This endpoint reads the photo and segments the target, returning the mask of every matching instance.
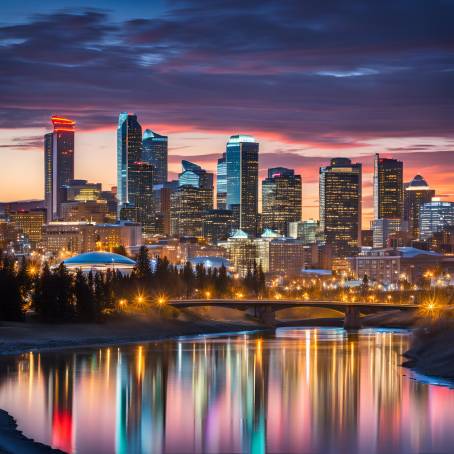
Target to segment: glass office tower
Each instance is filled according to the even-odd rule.
[[[360,246],[361,236],[361,194],[362,166],[358,163],[353,164],[348,158],[336,158],[331,160],[330,166],[320,168],[319,194],[320,198],[320,227],[326,242],[332,249],[333,258],[344,258],[354,255]]]
[[[226,153],[223,153],[222,157],[218,159],[217,164],[217,184],[216,182],[217,190],[216,198],[217,200],[217,209],[225,210],[227,202],[227,170]]]
[[[163,135],[158,134],[147,128],[144,132],[142,142],[142,160],[147,162],[153,165],[155,169],[154,176],[154,185],[167,183],[168,173],[168,137]]]
[[[119,210],[124,205],[129,203],[133,204],[134,200],[130,200],[129,191],[129,187],[131,183],[131,178],[129,170],[133,163],[141,161],[142,139],[142,129],[135,114],[120,113],[117,131],[117,196],[119,203]]]
[[[269,228],[287,236],[288,234],[288,224],[291,222],[296,222],[301,220],[302,212],[302,198],[301,175],[295,175],[294,170],[281,167],[277,167],[268,169],[268,177],[262,183],[262,219],[263,229]]]
[[[45,135],[44,146],[45,199],[48,221],[57,220],[61,215],[61,205],[65,197],[65,193],[64,186],[74,179],[74,146],[75,124],[73,120],[59,116],[52,116],[53,132]]]
[[[226,149],[227,173],[227,208],[233,211],[236,222],[236,227],[241,229],[249,234],[256,235],[257,231],[258,197],[258,162],[259,144],[253,137],[246,135],[232,135],[229,140]]]

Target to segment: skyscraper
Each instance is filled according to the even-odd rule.
[[[376,154],[374,164],[374,219],[402,219],[403,213],[403,162],[395,159],[380,158],[379,154]]]
[[[294,170],[281,167],[277,167],[268,169],[268,177],[262,183],[262,219],[263,229],[270,228],[284,235],[288,235],[288,223],[300,221],[302,214],[302,204],[301,175],[295,175]]]
[[[171,194],[170,223],[171,234],[175,236],[202,236],[203,232],[204,213],[213,209],[213,174],[207,172],[196,164],[183,160],[182,165],[183,171],[179,174],[178,185],[178,189]]]
[[[408,230],[414,240],[419,237],[419,230],[420,208],[422,204],[430,202],[435,195],[435,190],[431,189],[424,178],[420,175],[416,175],[411,182],[405,185],[404,196],[404,219],[408,224]]]
[[[129,190],[128,188],[130,204],[124,204],[120,215],[121,219],[141,223],[144,233],[155,233],[155,209],[153,189],[153,180],[154,166],[148,162],[139,161],[129,164]]]
[[[217,204],[217,209],[225,210],[227,203],[227,170],[226,153],[223,153],[222,157],[218,159],[217,164],[217,192],[216,196]]]
[[[119,203],[119,210],[124,205],[129,203],[133,204],[134,200],[130,200],[129,189],[131,182],[131,176],[129,171],[130,167],[133,163],[141,161],[142,137],[142,129],[135,114],[120,113],[117,131],[117,196]]]
[[[142,160],[147,162],[153,165],[155,169],[154,172],[154,184],[163,184],[167,182],[168,174],[168,137],[156,133],[147,128],[144,132],[142,142]]]
[[[236,221],[236,226],[249,234],[255,235],[257,228],[258,198],[258,159],[259,145],[253,137],[246,135],[232,135],[229,140],[226,149],[227,173],[227,208],[233,211]]]
[[[47,220],[50,221],[58,219],[60,215],[60,208],[65,196],[64,186],[70,181],[74,179],[74,143],[75,121],[59,116],[52,116],[53,132],[45,135],[44,145],[45,181],[45,200],[47,212]]]
[[[345,258],[355,253],[360,245],[361,235],[361,196],[362,168],[360,163],[352,164],[351,160],[344,158],[336,158],[331,160],[330,166],[320,167],[320,227],[325,237],[326,243],[332,247],[333,257],[338,258]]]

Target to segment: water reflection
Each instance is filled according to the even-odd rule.
[[[350,335],[338,329],[280,329],[273,335],[234,335],[226,337],[182,339],[178,342],[166,342],[124,347],[79,351],[75,353],[29,354],[1,362],[0,405],[18,419],[19,427],[29,436],[67,452],[90,453],[231,452],[314,453],[383,453],[450,452],[454,439],[454,392],[449,389],[411,380],[399,366],[402,352],[409,345],[406,333],[368,330]]]

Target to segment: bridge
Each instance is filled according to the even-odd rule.
[[[257,318],[263,323],[271,325],[275,320],[275,313],[280,310],[292,308],[305,307],[303,308],[311,307],[331,309],[344,313],[344,329],[359,329],[361,326],[361,312],[372,313],[376,312],[402,310],[407,311],[416,311],[420,306],[415,304],[407,303],[393,303],[351,302],[330,301],[316,300],[302,300],[282,299],[278,300],[274,299],[243,299],[239,300],[231,299],[189,299],[185,300],[171,300],[167,303],[174,308],[215,307],[231,308],[244,311]]]

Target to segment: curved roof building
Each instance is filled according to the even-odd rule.
[[[69,270],[77,270],[79,269],[86,272],[93,271],[105,272],[109,269],[119,271],[124,274],[130,273],[134,267],[136,263],[135,261],[127,257],[113,253],[101,251],[94,251],[77,255],[64,260],[63,263]]]

